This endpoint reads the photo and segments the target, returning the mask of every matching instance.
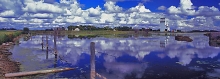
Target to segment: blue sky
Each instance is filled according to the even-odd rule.
[[[1,23],[0,27],[9,27],[18,28],[28,27],[32,29],[40,29],[51,28],[60,26],[77,25],[83,24],[88,26],[88,24],[100,27],[108,26],[115,27],[124,25],[134,27],[159,29],[159,20],[162,16],[166,18],[166,23],[173,29],[180,29],[189,30],[196,29],[209,30],[216,29],[220,30],[220,0],[91,0],[32,0],[0,0],[0,23]]]

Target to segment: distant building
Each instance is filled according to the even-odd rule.
[[[68,30],[68,28],[65,28],[65,30]]]
[[[75,31],[80,31],[80,29],[79,28],[75,28],[74,32]]]
[[[165,32],[170,31],[170,29],[168,25],[168,23],[167,23],[165,18],[160,18],[160,32]]]

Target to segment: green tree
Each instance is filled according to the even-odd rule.
[[[28,34],[29,32],[29,28],[28,27],[24,27],[23,30],[23,31],[24,34]]]

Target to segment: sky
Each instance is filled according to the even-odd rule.
[[[160,22],[160,18],[165,17],[167,23],[171,29],[190,30],[220,30],[220,0],[0,0],[0,28],[10,28],[23,29],[23,27],[28,27],[31,29],[43,29],[57,27],[62,26],[66,27],[69,25],[93,25],[99,27],[103,27],[108,26],[113,27],[122,26],[126,26],[142,28],[146,28],[159,29]]]

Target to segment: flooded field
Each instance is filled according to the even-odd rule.
[[[64,67],[77,68],[73,70],[56,73],[44,74],[28,76],[20,77],[18,78],[25,79],[92,79],[91,77],[95,75],[97,79],[162,79],[216,79],[220,78],[220,49],[219,44],[214,44],[209,42],[209,38],[201,33],[195,34],[185,34],[185,36],[189,36],[193,41],[192,42],[180,41],[175,40],[175,36],[163,36],[157,35],[147,36],[130,36],[110,38],[102,37],[98,37],[94,36],[90,37],[69,36],[67,35],[56,38],[56,43],[54,43],[54,35],[39,35],[33,36],[29,39],[21,38],[19,45],[15,45],[11,50],[13,54],[9,57],[15,61],[20,62],[20,71],[30,71],[46,69],[51,68],[62,68]],[[94,54],[90,52],[90,42],[94,42],[95,53]],[[42,47],[42,38],[43,40],[43,50]],[[46,46],[48,42],[48,51]],[[56,51],[57,57],[55,54]],[[47,42],[46,36],[48,40]]]

